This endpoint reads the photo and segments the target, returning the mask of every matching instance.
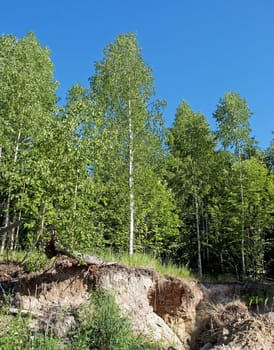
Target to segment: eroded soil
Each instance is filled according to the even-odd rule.
[[[77,320],[74,311],[82,305],[88,304],[90,292],[95,288],[99,287],[113,293],[122,313],[130,317],[134,331],[138,334],[145,335],[162,344],[165,349],[172,345],[173,349],[213,349],[217,350],[222,349],[258,349],[269,350],[274,349],[274,314],[270,308],[264,308],[263,312],[254,312],[249,310],[239,298],[255,288],[253,284],[248,285],[239,283],[202,285],[195,281],[187,281],[169,276],[160,275],[151,269],[130,267],[119,264],[93,264],[82,266],[72,259],[65,257],[59,257],[47,270],[31,273],[26,273],[23,267],[12,263],[8,264],[0,261],[0,297],[3,302],[9,303],[11,317],[19,311],[29,313],[34,317],[31,326],[33,331],[40,331],[46,327],[52,329],[58,337],[65,339],[68,333],[77,327]]]

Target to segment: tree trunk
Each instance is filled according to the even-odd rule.
[[[16,163],[18,158],[19,147],[21,135],[21,130],[19,130],[16,142],[14,157],[14,163]]]
[[[134,179],[134,165],[133,144],[133,129],[132,124],[131,105],[131,101],[129,98],[128,105],[129,127],[129,192],[130,214],[130,224],[129,245],[129,255],[133,255],[134,230],[134,193],[133,189]]]
[[[244,278],[246,275],[246,271],[245,252],[245,219],[244,200],[244,191],[243,187],[242,170],[242,162],[240,150],[240,148],[238,145],[238,159],[240,163],[240,186],[241,206],[241,249],[242,269],[242,273]]]
[[[221,272],[224,273],[224,262],[223,257],[223,253],[221,250],[220,255],[220,260],[221,268]]]
[[[241,180],[240,186],[241,188],[241,217],[242,215],[241,222],[241,248],[242,266],[242,270],[243,278],[246,274],[246,270],[245,255],[245,227],[244,208],[244,195],[243,191],[242,178]]]
[[[10,222],[10,214],[11,190],[9,190],[6,206],[5,210],[4,227],[8,226]],[[21,136],[21,130],[18,131],[17,139],[15,144],[14,157],[13,162],[14,160],[14,165],[17,161],[18,157],[19,147]],[[5,232],[2,237],[1,248],[1,252],[2,254],[4,250],[6,245],[7,237],[7,232]]]
[[[200,236],[199,219],[199,207],[198,198],[196,190],[195,191],[194,196],[195,204],[195,208],[196,226],[197,241],[198,257],[198,270],[199,276],[201,279],[202,275],[202,269],[201,252],[201,241]]]
[[[9,190],[7,201],[5,208],[5,215],[3,225],[5,227],[9,226],[10,220],[10,215],[9,217],[10,211],[10,198],[11,194]],[[5,232],[4,232],[2,236],[1,249],[1,253],[3,253],[6,245],[7,235],[9,233]]]
[[[19,245],[19,236],[20,226],[17,226],[15,230],[15,234],[14,241],[12,243],[13,250],[17,250]],[[22,217],[22,210],[20,209],[18,217],[18,220],[21,221]]]
[[[78,169],[77,168],[76,179],[74,189],[74,194],[73,209],[73,213],[72,230],[72,235],[71,244],[72,248],[74,248],[75,242],[75,230],[76,224],[77,210],[78,192],[78,188],[79,174],[80,170]]]
[[[15,231],[15,228],[13,228],[9,233],[7,243],[7,249],[8,251],[12,251],[14,248]],[[13,221],[14,222],[16,220],[14,216]]]

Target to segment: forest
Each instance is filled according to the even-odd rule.
[[[53,226],[61,243],[72,251],[91,252],[98,254],[105,249],[121,252],[150,254],[166,262],[187,266],[201,278],[205,275],[230,274],[240,278],[274,278],[274,139],[266,150],[262,150],[251,135],[250,120],[252,113],[245,99],[237,92],[229,91],[217,101],[216,108],[212,113],[217,127],[212,131],[203,113],[193,111],[188,103],[182,100],[177,109],[172,127],[166,128],[164,120],[164,110],[166,102],[158,99],[151,68],[144,61],[135,34],[121,34],[103,50],[103,58],[95,64],[94,74],[88,78],[89,87],[76,84],[68,91],[65,104],[61,106],[58,97],[58,84],[54,79],[54,67],[48,48],[43,47],[32,32],[20,39],[12,35],[1,35],[0,42],[0,252],[37,249],[49,239]]]

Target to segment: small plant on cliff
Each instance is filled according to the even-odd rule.
[[[73,341],[72,349],[83,350],[93,349],[100,350],[152,350],[157,348],[154,346],[136,337],[133,333],[128,319],[120,315],[120,311],[112,296],[101,291],[97,291],[93,296],[92,301],[94,308],[94,313],[90,315],[90,319],[85,321],[76,334]]]

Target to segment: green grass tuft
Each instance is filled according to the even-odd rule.
[[[160,273],[184,279],[196,279],[191,273],[187,267],[182,265],[180,266],[174,264],[170,262],[166,264],[164,264],[158,259],[148,254],[135,253],[131,256],[125,253],[121,254],[115,254],[110,250],[105,250],[100,255],[104,260],[109,261],[114,261],[131,266],[151,268]]]

